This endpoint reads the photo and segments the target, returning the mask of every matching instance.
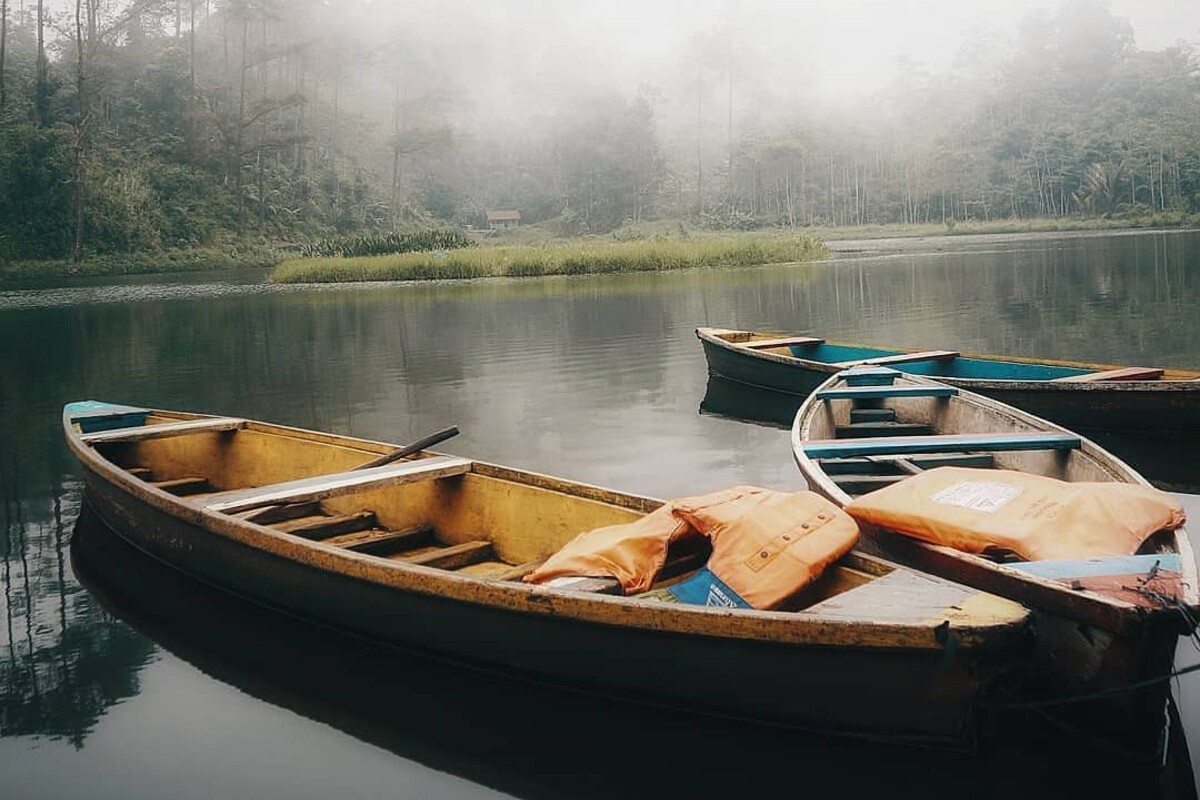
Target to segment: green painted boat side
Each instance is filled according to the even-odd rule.
[[[1114,365],[982,355],[963,353],[963,359],[978,364],[988,362],[1013,369],[1011,377],[958,377],[927,372],[947,368],[948,360],[895,364],[894,368],[913,375],[921,370],[942,384],[983,394],[1074,430],[1179,432],[1200,435],[1200,373],[1169,369],[1161,380],[1063,382],[1042,378],[1019,377],[1020,368],[1044,370],[1048,374],[1067,376],[1120,369]],[[862,357],[903,352],[830,341],[818,346],[785,348],[787,352],[769,352],[738,346],[738,340],[781,338],[786,334],[699,328],[695,332],[702,345],[710,373],[745,385],[805,397],[845,366],[816,359],[818,348],[839,348],[832,353]]]

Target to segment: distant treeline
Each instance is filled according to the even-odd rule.
[[[952,69],[933,75],[912,61],[898,64],[893,88],[857,114],[764,100],[750,61],[741,63],[719,29],[681,56],[677,73],[650,76],[635,97],[589,95],[514,132],[471,120],[470,81],[456,80],[421,30],[373,31],[345,20],[371,20],[371,6],[359,0],[331,4],[307,0],[81,0],[53,17],[40,2],[0,4],[0,261],[227,246],[233,241],[290,244],[359,236],[367,253],[376,235],[405,230],[477,226],[488,209],[519,208],[523,224],[546,223],[562,235],[600,233],[647,220],[679,217],[712,229],[940,223],[1040,217],[1179,218],[1200,210],[1200,58],[1189,44],[1154,52],[1136,49],[1129,26],[1097,2],[1072,2],[1024,21],[1014,42],[1000,46],[968,42]],[[318,254],[346,245],[316,245]]]

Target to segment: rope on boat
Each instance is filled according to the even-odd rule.
[[[1110,698],[1123,695],[1165,682],[1190,673],[1200,671],[1200,663],[1168,672],[1164,675],[1139,681],[1121,686],[1077,695],[1039,700],[993,703],[985,702],[977,704],[978,708],[990,710],[1026,710],[1044,708]]]

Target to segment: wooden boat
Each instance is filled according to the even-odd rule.
[[[916,540],[862,523],[864,549],[927,572],[1017,600],[1034,610],[1038,644],[1028,677],[1031,692],[1050,698],[1101,692],[1112,696],[1069,707],[1117,738],[1145,746],[1160,730],[1178,636],[1193,633],[1199,602],[1197,568],[1186,530],[1160,531],[1147,539],[1136,556],[1111,558],[1007,563]],[[886,368],[856,369],[837,374],[819,386],[797,411],[791,434],[794,458],[809,488],[844,506],[854,498],[940,465],[1017,470],[1070,481],[1147,483],[1136,471],[1089,440],[1048,421],[977,394]]]
[[[397,452],[387,444],[240,419],[88,403],[67,405],[63,419],[67,443],[82,464],[87,497],[100,518],[137,548],[195,578],[298,616],[371,638],[483,667],[697,712],[780,724],[835,734],[950,746],[969,744],[979,721],[974,705],[995,690],[1015,660],[1028,649],[1027,610],[1015,603],[853,552],[825,572],[788,611],[724,610],[619,596],[617,582],[584,578],[554,586],[529,585],[519,579],[578,533],[603,525],[631,521],[661,505],[660,501],[426,450],[365,470],[354,468]],[[658,587],[696,572],[708,555],[695,551],[671,552]]]
[[[806,396],[829,377],[854,364],[882,365],[981,394],[1046,418],[1074,430],[1139,431],[1200,433],[1200,371],[1137,367],[973,354],[947,350],[922,351],[866,346],[809,336],[704,328],[695,329],[702,344],[710,373],[760,388]]]

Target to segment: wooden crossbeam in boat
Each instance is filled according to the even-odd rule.
[[[1165,369],[1159,368],[1131,367],[1110,370],[1070,376],[1054,379],[1054,382],[1082,382],[1150,380],[1157,380],[1165,373]]]
[[[892,386],[900,373],[893,369],[882,367],[867,366],[865,367],[855,367],[839,373],[839,377],[843,378],[846,385],[851,387],[862,386]]]
[[[83,442],[93,445],[139,441],[204,433],[234,431],[243,428],[247,421],[239,418],[217,417],[168,423],[156,424],[110,430],[81,435]]]
[[[155,487],[180,496],[189,495],[211,490],[211,487],[206,477],[183,477],[181,478],[150,482]]]
[[[743,347],[756,350],[787,346],[807,346],[820,344],[824,343],[824,339],[820,338],[801,336],[794,336],[764,340],[750,341],[740,343]]]
[[[545,563],[545,559],[540,559],[513,566],[506,570],[489,575],[488,579],[496,581],[519,581]]]
[[[427,545],[433,541],[434,529],[426,524],[395,530],[370,530],[329,539],[324,543],[359,552],[374,553],[385,551],[391,554]]]
[[[823,471],[830,476],[846,474],[871,474],[877,472],[881,467],[892,466],[907,471],[904,465],[907,464],[920,471],[941,466],[957,466],[987,468],[994,465],[995,458],[991,453],[968,454],[952,454],[938,455],[914,455],[906,457],[888,456],[857,456],[845,458],[822,458],[819,463]]]
[[[131,476],[147,481],[151,479],[152,475],[151,470],[145,467],[131,467],[124,470]]]
[[[875,422],[869,421],[836,426],[835,433],[837,438],[860,438],[886,436],[894,435],[898,436],[907,435],[923,435],[933,433],[930,425],[923,423],[904,423],[888,421]]]
[[[437,567],[444,569],[455,569],[482,561],[490,559],[493,551],[491,542],[480,540],[467,542],[442,548],[413,556],[401,556],[395,559],[410,564]]]
[[[862,494],[897,483],[908,478],[908,474],[894,475],[862,474],[840,474],[842,475],[831,476],[835,483],[849,494]]]
[[[858,365],[867,365],[880,366],[936,360],[949,360],[959,357],[960,353],[956,351],[940,350],[905,353],[839,362],[834,365],[840,367],[850,367]]]
[[[234,515],[245,521],[263,525],[270,525],[287,520],[320,514],[320,502],[314,501],[285,504],[253,509],[247,512],[240,512]]]
[[[278,523],[272,526],[276,530],[312,540],[323,540],[373,527],[378,523],[374,511],[364,510],[353,514],[309,517],[303,517]]]
[[[1001,434],[947,434],[924,436],[883,437],[864,439],[841,439],[813,440],[803,443],[804,452],[811,458],[819,458],[957,452],[978,450],[995,452],[1050,449],[1055,450],[1075,449],[1081,447],[1081,438],[1075,434],[1036,431]]]
[[[380,467],[317,476],[259,487],[218,493],[206,499],[204,504],[207,509],[229,514],[269,505],[318,500],[424,480],[432,480],[463,474],[470,471],[473,463],[470,459],[446,456],[438,456],[408,461],[402,461]]]
[[[895,409],[889,408],[853,408],[850,412],[850,418],[851,424],[870,422],[892,422],[896,421],[896,413]]]
[[[959,394],[958,388],[937,384],[935,385],[873,386],[851,387],[842,387],[820,390],[816,393],[816,397],[822,400],[845,399],[876,399],[926,397],[950,397]]]

